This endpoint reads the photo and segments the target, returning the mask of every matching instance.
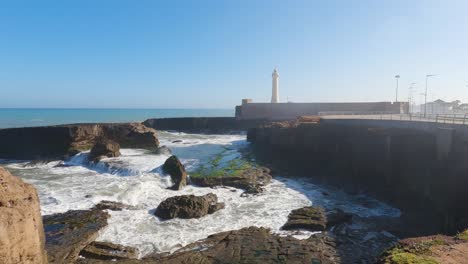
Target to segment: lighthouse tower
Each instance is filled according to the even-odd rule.
[[[272,94],[271,103],[279,103],[279,74],[276,67],[275,68],[272,74]]]

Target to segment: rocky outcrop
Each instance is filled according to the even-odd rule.
[[[322,207],[312,206],[302,207],[304,208],[295,209],[289,214],[287,223],[281,228],[284,230],[302,229],[310,231],[322,231],[326,229],[327,223],[325,212]]]
[[[171,176],[172,181],[174,184],[171,188],[171,189],[176,190],[180,190],[187,185],[187,174],[183,165],[177,157],[173,155],[166,160],[162,167],[163,171]]]
[[[94,206],[95,209],[101,210],[120,211],[124,210],[125,208],[126,210],[137,209],[133,206],[131,206],[123,203],[105,200],[103,200]]]
[[[96,143],[92,148],[89,154],[88,158],[90,161],[97,162],[103,158],[119,157],[121,155],[120,152],[120,145],[117,143],[111,140],[103,139],[99,139]]]
[[[184,117],[182,118],[170,118],[150,119],[146,120],[143,124],[149,127],[159,130],[171,130],[189,132],[218,133],[223,133],[233,131],[244,131],[250,128],[256,127],[267,122],[264,120],[239,120],[233,117]]]
[[[160,203],[155,212],[155,215],[164,220],[175,218],[181,218],[185,219],[194,218],[199,218],[208,214],[211,214],[219,210],[224,208],[224,203],[217,203],[217,197],[214,193],[210,193],[202,196],[189,195],[175,196],[167,199]]]
[[[87,246],[80,252],[80,256],[91,259],[108,260],[136,259],[138,258],[139,253],[138,249],[130,247],[122,246],[107,242],[93,242]]]
[[[270,183],[272,178],[270,174],[270,170],[266,168],[262,167],[248,167],[248,168],[236,170],[236,171],[220,175],[204,175],[203,173],[191,174],[190,180],[193,184],[204,187],[228,186],[242,189],[246,191],[246,193],[254,194],[259,193],[263,191],[263,187]]]
[[[324,264],[333,263],[340,263],[340,258],[333,248],[333,242],[328,238],[319,235],[303,240],[299,240],[289,236],[285,237],[271,234],[269,229],[254,227],[250,227],[237,230],[225,232],[212,235],[205,239],[188,245],[168,256],[163,256],[157,259],[159,263],[169,264],[182,263],[320,263]],[[148,258],[147,263],[151,263]]]
[[[446,263],[467,263],[468,255],[468,230],[454,237],[439,235],[404,239],[398,242],[396,246],[388,250],[383,254],[378,263],[383,264],[416,263],[425,263],[429,264]]]
[[[96,239],[100,230],[107,225],[108,213],[98,209],[93,209],[89,210],[80,210],[68,211],[64,213],[43,216],[44,227],[46,238],[46,248],[48,255],[49,263],[73,263],[78,257],[80,252],[88,245]]]
[[[117,142],[123,148],[138,148],[155,150],[159,144],[155,130],[147,127],[139,123],[122,123],[118,124],[78,124],[55,126],[0,129],[0,158],[9,159],[61,159],[77,153],[80,151],[91,149],[98,139],[105,138]]]
[[[8,171],[0,166],[0,263],[10,264],[17,263],[32,263],[43,264],[47,263],[47,255],[45,251],[45,242],[39,201],[37,193],[33,186],[24,182],[19,178],[11,175]]]

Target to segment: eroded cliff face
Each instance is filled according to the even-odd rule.
[[[466,162],[468,158],[468,145],[464,136],[456,131],[439,131],[431,132],[412,129],[359,126],[328,124],[307,124],[295,123],[293,124],[277,124],[256,128],[249,130],[248,137],[265,160],[289,172],[310,177],[322,182],[339,186],[352,191],[368,193],[401,208],[404,212],[416,212],[427,213],[427,221],[419,222],[419,227],[428,233],[445,232],[453,233],[462,230],[468,226],[468,177],[468,166]],[[450,138],[450,142],[440,144],[446,138]]]
[[[120,123],[118,124],[78,124],[57,126],[39,127],[0,129],[0,158],[9,159],[61,159],[77,153],[80,151],[91,149],[98,139],[103,138],[109,139],[115,141],[123,148],[133,148],[156,149],[159,144],[156,131],[139,123]]]
[[[43,226],[38,196],[35,188],[31,185],[23,182],[20,178],[13,176],[4,168],[0,167],[0,263],[8,264],[19,263],[36,263],[38,264],[47,263],[47,255],[45,251],[45,243]]]

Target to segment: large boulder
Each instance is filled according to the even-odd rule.
[[[107,225],[107,221],[109,214],[101,210],[95,208],[90,210],[75,210],[51,215],[47,215],[43,217],[46,239],[46,248],[50,263],[74,263],[79,256],[80,251],[96,239],[100,230]]]
[[[47,263],[47,255],[45,251],[45,241],[39,201],[37,193],[33,186],[24,182],[19,178],[11,175],[8,171],[0,166],[0,263],[8,264],[12,263],[39,263],[37,264]]]
[[[166,160],[162,168],[164,172],[170,175],[174,185],[170,188],[176,190],[180,190],[187,185],[187,174],[185,170],[185,168],[178,158],[174,155],[173,155]]]
[[[118,143],[111,140],[105,139],[101,139],[94,145],[89,154],[89,160],[95,162],[107,157],[109,158],[114,157],[118,157],[121,155],[120,150],[120,146]]]
[[[164,220],[175,218],[181,218],[185,219],[194,218],[199,218],[208,214],[211,214],[219,210],[224,208],[224,203],[217,203],[217,197],[214,193],[210,193],[202,196],[189,195],[175,196],[167,199],[160,203],[155,212],[155,215]]]
[[[302,229],[312,231],[322,231],[326,229],[327,225],[327,221],[326,217],[325,212],[322,207],[312,206],[308,206],[302,208],[296,209],[291,212],[288,217],[288,220],[285,225],[283,225],[282,229],[285,230]]]

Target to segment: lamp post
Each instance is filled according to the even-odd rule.
[[[401,75],[395,75],[396,83],[396,97],[395,102],[398,102],[398,83],[400,76]]]
[[[416,84],[414,81],[412,84],[411,82],[408,88],[409,92],[408,102],[409,104],[409,112],[411,115],[412,110],[413,92],[414,87],[412,87]]]
[[[431,77],[435,76],[435,74],[428,74],[427,76],[426,74],[425,90],[425,96],[424,113],[424,117],[426,117],[427,111],[427,98],[428,82],[428,78]]]

